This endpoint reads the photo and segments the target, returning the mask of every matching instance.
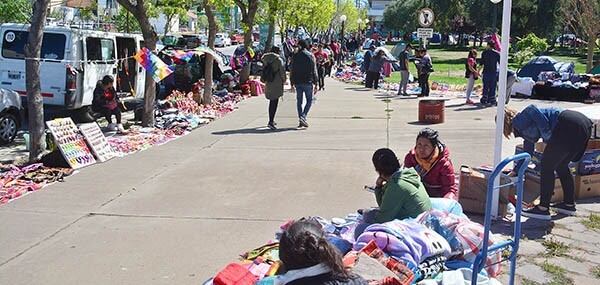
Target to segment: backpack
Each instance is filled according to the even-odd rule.
[[[266,82],[272,82],[275,80],[276,74],[276,73],[273,67],[273,62],[271,62],[263,67],[262,72],[261,78]]]

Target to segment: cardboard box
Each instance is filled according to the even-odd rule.
[[[459,185],[459,200],[464,212],[479,214],[485,214],[486,199],[488,183],[488,177],[490,173],[481,171],[466,166],[462,166],[461,171]],[[507,204],[511,195],[514,195],[514,188],[510,189],[501,189],[500,194],[498,212],[500,216],[505,216],[507,212]],[[505,184],[510,182],[510,179],[505,177],[501,179],[501,184]]]
[[[543,152],[545,148],[545,143],[536,143],[535,148],[534,154],[532,155],[530,163],[529,168],[526,172],[532,173],[538,176],[541,175],[541,161],[543,156]],[[578,162],[571,162],[569,165],[572,174],[578,174]],[[519,154],[524,152],[523,145],[517,145],[515,149],[515,154]]]
[[[533,173],[526,173],[525,177],[523,193],[523,201],[527,203],[532,203],[537,204],[539,201],[541,190],[540,180],[540,176]],[[562,202],[564,197],[562,186],[559,179],[556,177],[555,184],[554,193],[552,197],[551,202]],[[577,183],[575,183],[575,193],[577,193]]]
[[[600,150],[589,150],[591,151],[586,151],[579,162],[577,173],[582,176],[592,175],[596,174],[600,174]]]
[[[583,199],[596,197],[600,197],[600,174],[594,174],[596,175],[582,176],[578,176],[575,181],[576,187],[576,199]]]

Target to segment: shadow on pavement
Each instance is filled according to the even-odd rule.
[[[279,128],[275,130],[272,130],[266,127],[259,127],[255,128],[250,128],[234,130],[221,131],[211,133],[214,135],[223,135],[244,134],[264,134],[277,133],[291,131],[296,131],[300,129],[296,128]]]
[[[434,124],[424,122],[414,121],[412,122],[408,122],[409,125],[423,126],[430,125],[436,125]]]
[[[347,87],[344,89],[348,90],[359,91],[374,91],[374,89],[372,89],[364,87]]]
[[[474,111],[481,110],[489,108],[493,108],[492,107],[488,107],[480,105],[475,105],[477,106],[467,107],[469,108],[465,107],[455,109],[454,111],[460,112],[465,111]],[[448,105],[447,107],[449,107]]]
[[[530,240],[543,239],[547,234],[551,232],[554,227],[554,221],[546,221],[534,219],[529,219],[522,217],[521,228],[521,238],[525,237]],[[514,232],[514,228],[513,226],[514,222],[510,222],[505,220],[495,220],[497,221],[492,221],[491,232],[495,234],[500,234],[506,236],[512,236]],[[483,225],[484,221],[484,217],[480,215],[474,215],[468,214],[469,218],[473,221],[479,223]]]

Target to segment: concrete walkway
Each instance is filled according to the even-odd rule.
[[[385,103],[380,100],[381,94],[329,80],[326,92],[321,92],[309,116],[311,128],[296,131],[295,96],[289,93],[284,97],[278,116],[279,132],[266,130],[267,102],[264,98],[252,98],[241,103],[239,110],[178,140],[143,152],[90,167],[60,183],[0,207],[0,284],[200,284],[241,253],[267,242],[283,221],[308,215],[342,216],[358,209],[376,204],[372,195],[362,190],[363,185],[374,183],[376,176],[370,160],[373,151],[387,144]],[[495,109],[475,109],[460,105],[462,98],[449,101],[445,124],[435,126],[451,150],[455,166],[492,164]],[[390,146],[401,158],[413,146],[417,131],[424,126],[417,124],[417,99],[395,99],[391,101]],[[504,154],[512,154],[517,141],[505,142]],[[519,109],[530,102],[511,102]]]

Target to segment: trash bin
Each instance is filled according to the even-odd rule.
[[[424,99],[419,101],[419,123],[437,124],[444,123],[445,117],[445,100],[441,99]]]

